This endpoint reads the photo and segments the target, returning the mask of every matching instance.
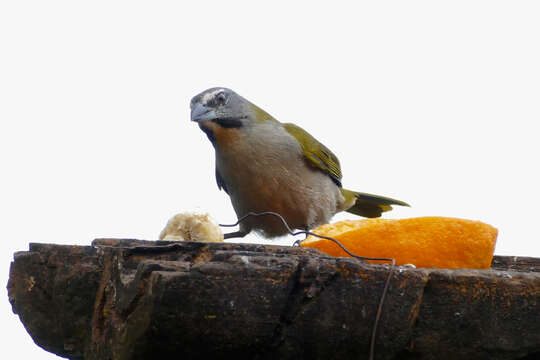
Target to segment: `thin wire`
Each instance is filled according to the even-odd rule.
[[[270,211],[266,211],[260,213],[250,212],[239,218],[237,222],[233,224],[218,224],[222,227],[233,227],[238,225],[249,217],[257,217],[271,215],[279,218],[290,235],[295,236],[302,234],[309,235],[332,241],[336,244],[346,253],[352,257],[362,260],[389,261],[391,264],[389,271],[378,306],[370,341],[370,347],[369,360],[373,360],[374,358],[376,334],[380,318],[381,318],[383,305],[388,291],[395,264],[395,258],[381,258],[360,256],[352,253],[340,242],[334,238],[327,236],[321,235],[305,230],[301,230],[294,232],[283,217],[283,216],[278,213]],[[296,240],[292,246],[299,246],[303,240]]]

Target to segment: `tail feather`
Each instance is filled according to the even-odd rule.
[[[345,197],[345,204],[351,204],[349,208],[343,209],[346,211],[353,214],[369,218],[381,217],[382,212],[393,210],[391,205],[410,206],[410,205],[402,201],[386,197],[366,193],[356,192],[341,188],[342,195]]]

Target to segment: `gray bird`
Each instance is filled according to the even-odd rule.
[[[201,130],[205,133],[215,149],[217,186],[229,195],[238,218],[250,212],[260,213],[270,211],[279,213],[292,229],[307,230],[326,223],[338,212],[345,211],[365,217],[379,217],[381,213],[392,209],[391,205],[410,206],[405,202],[385,197],[352,191],[342,188],[341,180],[342,176],[338,159],[329,149],[300,127],[290,123],[281,123],[263,110],[228,88],[211,88],[195,96],[191,101],[191,120],[197,122]],[[270,216],[249,217],[239,224],[239,231],[225,234],[225,238],[242,237],[254,230],[269,238],[287,234],[287,230],[278,218]]]

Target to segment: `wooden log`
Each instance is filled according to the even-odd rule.
[[[73,359],[225,358],[244,359],[367,359],[376,312],[390,266],[363,263],[351,258],[333,258],[307,248],[225,243],[179,243],[116,239],[102,239],[93,241],[93,246],[68,246],[30,243],[30,251],[17,253],[11,266],[8,292],[13,308],[36,343],[48,351]],[[394,269],[378,329],[375,350],[375,359],[540,359],[540,258],[495,257],[493,270],[451,270],[398,267]]]

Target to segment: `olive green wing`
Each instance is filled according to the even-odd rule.
[[[294,137],[300,144],[306,159],[307,159],[310,164],[318,168],[329,175],[335,184],[341,187],[341,181],[342,175],[339,162],[337,158],[329,149],[300,127],[290,123],[283,124],[286,131]]]

